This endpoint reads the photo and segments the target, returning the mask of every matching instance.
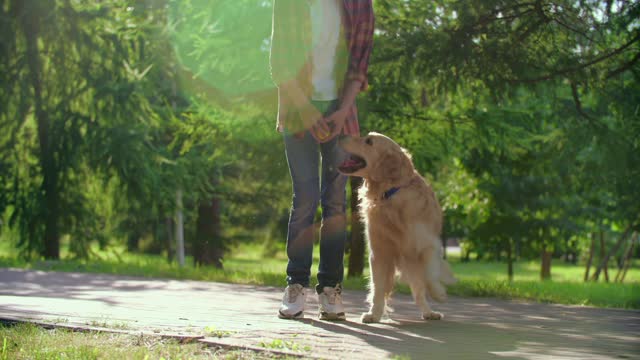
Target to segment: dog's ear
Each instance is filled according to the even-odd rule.
[[[404,148],[401,148],[402,154],[401,153],[403,167],[402,168],[402,176],[403,178],[412,176],[414,171],[414,166],[412,158],[412,156],[409,152],[409,151]]]
[[[378,182],[394,182],[410,175],[409,171],[411,171],[412,165],[410,158],[405,151],[401,152],[395,151],[388,151],[381,155],[378,161],[376,161],[371,170],[370,175],[371,180]]]
[[[410,177],[413,172],[413,162],[411,159],[411,154],[402,147],[400,151],[389,151],[382,155],[372,168],[370,178],[376,182],[396,182],[406,178]]]
[[[403,154],[407,159],[410,163],[411,166],[413,166],[412,160],[412,156],[409,152],[409,151],[402,147],[401,146],[401,150]]]

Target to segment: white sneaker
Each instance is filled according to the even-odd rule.
[[[324,287],[323,292],[318,295],[319,309],[319,320],[346,320],[344,308],[342,301],[340,284],[335,287]]]
[[[304,317],[304,310],[306,298],[305,288],[299,284],[293,284],[287,286],[284,294],[282,304],[279,310],[278,317],[284,319],[299,319]]]

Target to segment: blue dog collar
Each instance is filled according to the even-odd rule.
[[[400,188],[398,187],[394,187],[383,193],[382,199],[388,199],[394,195],[394,194],[400,190]]]

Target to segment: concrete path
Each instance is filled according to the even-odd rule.
[[[23,320],[85,328],[103,328],[134,333],[142,332],[190,337],[220,345],[288,351],[306,358],[355,359],[409,358],[420,359],[640,359],[640,311],[615,310],[529,303],[480,298],[453,298],[444,304],[435,304],[434,309],[445,313],[445,320],[422,322],[410,296],[395,294],[393,304],[395,311],[387,323],[371,325],[361,323],[358,318],[365,308],[363,292],[344,290],[344,298],[347,311],[347,322],[327,322],[315,320],[316,296],[310,296],[305,321],[279,320],[276,315],[283,289],[278,288],[193,281],[164,280],[89,274],[0,269],[0,319]]]

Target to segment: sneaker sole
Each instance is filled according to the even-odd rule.
[[[338,321],[342,321],[346,320],[346,318],[345,313],[341,312],[342,313],[333,313],[321,312],[319,315],[319,319],[321,320]]]
[[[299,319],[304,318],[304,313],[305,312],[301,311],[295,314],[289,315],[285,314],[280,311],[278,313],[278,317],[282,319]]]

